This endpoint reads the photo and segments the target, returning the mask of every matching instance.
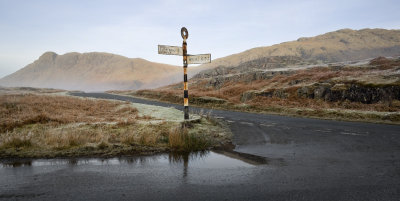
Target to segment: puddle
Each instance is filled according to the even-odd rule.
[[[230,153],[208,151],[206,152],[199,152],[187,154],[172,154],[174,153],[149,156],[127,157],[118,157],[105,159],[99,158],[89,158],[67,159],[30,159],[14,160],[0,161],[0,168],[9,168],[32,167],[55,166],[77,166],[90,165],[94,166],[113,165],[128,165],[133,167],[138,166],[146,166],[150,165],[155,166],[162,166],[167,165],[171,166],[182,165],[191,168],[209,168],[213,169],[247,167],[254,167],[255,165],[264,164],[263,161],[257,158],[254,161],[254,158],[247,159],[246,157],[241,156]]]
[[[17,188],[21,185],[34,186],[39,183],[43,183],[49,185],[57,180],[71,185],[72,180],[78,180],[78,183],[86,185],[88,181],[96,185],[102,185],[109,182],[114,184],[119,183],[134,185],[148,184],[153,187],[158,186],[174,189],[184,185],[228,185],[232,183],[245,183],[261,170],[272,169],[274,165],[273,160],[232,151],[210,151],[185,154],[176,154],[170,153],[150,156],[99,158],[54,159],[8,160],[0,160],[0,187]],[[259,166],[259,164],[268,164],[268,166]]]

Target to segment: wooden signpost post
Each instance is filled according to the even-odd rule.
[[[211,54],[207,54],[191,55],[187,54],[187,44],[186,40],[188,39],[188,32],[186,28],[182,26],[181,31],[181,35],[183,39],[183,42],[182,47],[175,46],[159,45],[158,46],[158,54],[183,56],[183,60],[184,80],[184,120],[188,120],[189,118],[189,106],[188,95],[187,70],[188,64],[199,64],[210,63],[211,61]]]

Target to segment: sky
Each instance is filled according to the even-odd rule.
[[[188,54],[211,53],[214,59],[241,52],[256,47],[267,46],[287,41],[296,40],[301,37],[310,37],[345,28],[357,29],[372,28],[400,29],[400,3],[396,0],[334,0],[330,1],[318,0],[293,1],[285,0],[245,0],[241,1],[217,0],[186,1],[170,0],[89,0],[85,1],[65,0],[0,0],[0,78],[19,70],[39,58],[44,52],[53,51],[60,55],[70,52],[107,52],[133,58],[143,58],[151,61],[176,65],[182,65],[182,60],[179,56],[157,55],[157,44],[177,46],[182,46],[182,39],[180,33],[181,27],[186,27],[189,33],[188,44]]]

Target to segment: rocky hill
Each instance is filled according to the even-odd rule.
[[[143,59],[136,58],[134,59],[112,54],[95,52],[89,53],[69,53],[62,55],[58,55],[53,52],[46,52],[37,60],[16,72],[1,79],[0,80],[0,86],[18,86],[48,88],[56,88],[72,90],[97,91],[110,90],[122,90],[131,89],[152,88],[180,81],[183,73],[181,67],[151,62]]]
[[[340,62],[331,65],[284,68],[279,68],[249,72],[240,72],[242,68],[230,69],[239,72],[235,74],[225,74],[225,68],[217,67],[219,75],[201,73],[189,80],[189,104],[204,107],[244,111],[269,113],[308,117],[359,121],[382,122],[400,124],[400,58],[391,58],[379,57],[374,59],[355,63]],[[151,90],[141,90],[134,92],[124,92],[121,94],[138,96],[181,104],[182,100],[182,83]],[[296,58],[280,57],[281,61],[296,61]]]
[[[400,56],[400,30],[370,29],[355,30],[347,29],[343,29],[337,31],[331,32],[314,37],[300,38],[296,41],[292,41],[265,47],[259,47],[218,59],[209,64],[203,65],[203,67],[212,68],[220,66],[227,67],[234,67],[247,62],[256,60],[261,61],[265,58],[277,56],[287,56],[300,58],[306,63],[312,63],[316,64],[336,62],[360,60],[382,56]],[[264,66],[264,63],[259,64]]]

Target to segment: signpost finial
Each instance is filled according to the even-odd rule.
[[[188,31],[185,27],[182,27],[181,30],[181,35],[184,40],[186,40],[188,37],[189,36]]]

